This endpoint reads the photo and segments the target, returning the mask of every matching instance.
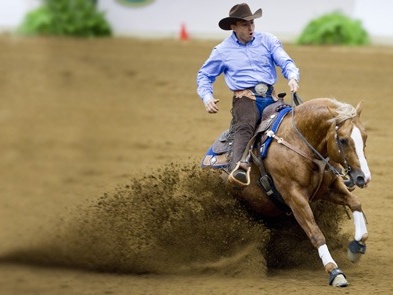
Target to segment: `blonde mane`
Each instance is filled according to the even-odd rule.
[[[340,102],[335,99],[331,99],[331,100],[335,107],[335,111],[337,112],[337,115],[333,118],[328,121],[334,122],[338,125],[348,119],[354,118],[358,115],[357,114],[356,108],[349,104],[348,103]]]

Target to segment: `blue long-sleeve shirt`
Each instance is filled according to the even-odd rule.
[[[292,78],[299,80],[299,71],[294,62],[285,51],[277,37],[269,33],[263,32],[255,32],[253,40],[245,44],[238,41],[235,32],[219,44],[213,49],[209,57],[200,69],[197,75],[197,92],[201,99],[206,102],[213,97],[213,84],[218,76],[223,73],[227,85],[232,91],[250,88],[261,82],[271,85],[275,84],[277,80],[276,66],[280,67],[282,71],[282,75],[288,80]]]

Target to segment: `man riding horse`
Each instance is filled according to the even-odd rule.
[[[262,9],[259,9],[253,14],[247,4],[241,2],[230,9],[229,16],[219,20],[219,27],[224,30],[232,30],[232,34],[214,48],[209,57],[201,67],[197,76],[198,94],[203,101],[207,112],[214,114],[219,111],[217,104],[218,100],[213,95],[213,84],[218,76],[223,73],[228,87],[233,93],[232,116],[233,141],[229,167],[230,174],[228,180],[242,186],[249,184],[250,162],[242,157],[247,145],[260,121],[263,110],[278,99],[273,86],[277,82],[276,66],[280,67],[283,75],[288,81],[289,89],[293,93],[298,92],[299,71],[294,62],[283,48],[281,43],[277,37],[267,32],[255,32],[254,19],[262,17]]]
[[[356,263],[365,252],[368,233],[360,199],[352,193],[354,186],[364,188],[371,180],[371,173],[368,166],[365,154],[367,135],[364,127],[360,120],[362,101],[355,107],[349,104],[326,98],[313,99],[299,105],[296,101],[298,88],[299,71],[292,60],[283,49],[277,38],[271,34],[254,32],[254,19],[262,16],[262,10],[257,10],[253,15],[246,4],[238,4],[231,9],[228,17],[221,20],[218,25],[225,30],[233,30],[232,35],[214,48],[210,56],[198,72],[198,93],[202,99],[209,113],[218,113],[217,102],[213,95],[212,85],[217,77],[223,72],[228,86],[234,93],[231,128],[220,136],[206,154],[201,166],[227,170],[229,158],[229,181],[243,188],[234,190],[238,198],[245,202],[250,209],[262,216],[278,217],[283,215],[285,211],[290,212],[304,231],[317,251],[326,271],[329,275],[329,285],[340,287],[349,286],[345,274],[339,269],[328,248],[326,239],[316,222],[310,203],[319,200],[324,200],[348,207],[352,212],[355,228],[354,238],[348,245],[348,259]],[[274,103],[277,99],[273,86],[277,79],[275,66],[280,66],[284,77],[288,79],[293,101],[292,107],[284,104],[282,100]],[[280,198],[275,200],[271,197],[279,194]],[[233,131],[235,138],[230,138]]]

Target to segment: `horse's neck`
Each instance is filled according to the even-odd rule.
[[[312,109],[305,109],[295,113],[295,119],[294,117],[296,128],[308,142],[310,144],[321,153],[326,153],[326,147],[328,139],[331,134],[331,128],[332,124],[327,121],[331,118],[327,116],[326,112],[318,112]]]

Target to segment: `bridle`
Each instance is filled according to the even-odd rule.
[[[344,168],[344,172],[339,174],[342,177],[346,177],[344,176],[348,175],[351,170],[351,166],[349,164],[346,156],[344,152],[343,146],[338,135],[338,131],[342,125],[335,127],[335,141],[338,147],[338,151],[341,156],[342,156],[344,165],[342,165]]]

